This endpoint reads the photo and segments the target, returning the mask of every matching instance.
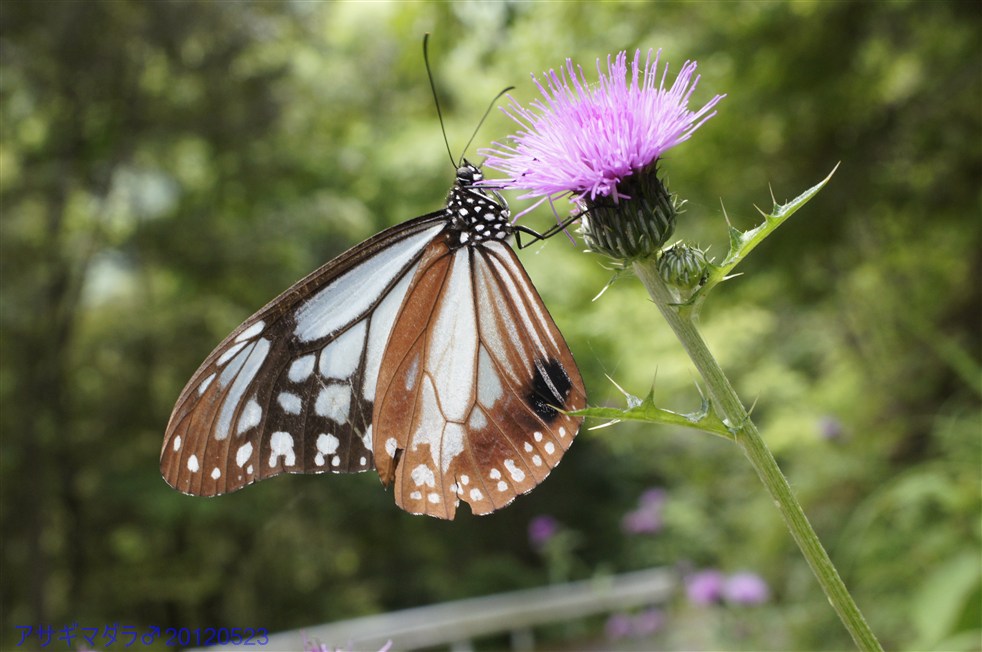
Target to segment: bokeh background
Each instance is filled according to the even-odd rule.
[[[421,56],[421,35],[431,31],[431,55],[452,149],[460,151],[492,97],[508,84],[522,101],[536,95],[528,75],[559,66],[569,55],[592,71],[595,59],[623,49],[660,48],[674,75],[686,59],[697,59],[702,77],[693,102],[726,92],[717,116],[661,163],[672,188],[688,201],[677,235],[725,253],[726,220],[748,229],[772,200],[792,198],[842,163],[829,186],[747,260],[741,275],[718,290],[702,316],[705,334],[763,431],[856,599],[885,645],[895,649],[978,649],[980,621],[980,384],[982,113],[982,6],[978,2],[354,3],[157,2],[4,2],[0,7],[1,362],[2,648],[17,644],[17,625],[265,626],[274,631],[443,601],[663,565],[690,579],[701,571],[750,572],[767,583],[767,600],[704,601],[681,590],[644,632],[596,618],[537,634],[548,649],[842,649],[851,646],[752,471],[734,445],[700,433],[629,424],[583,431],[561,465],[543,485],[498,514],[447,523],[401,513],[373,475],[279,478],[220,499],[191,499],[166,487],[157,470],[163,431],[180,388],[215,344],[255,309],[309,271],[382,228],[440,207],[452,178]],[[559,237],[520,254],[581,365],[592,404],[622,405],[624,399],[608,377],[638,396],[654,386],[659,405],[683,411],[699,407],[696,374],[636,281],[626,278],[592,301],[613,274],[602,261]],[[494,111],[474,141],[477,148],[506,135],[514,125]],[[524,223],[543,230],[554,217],[540,209]]]

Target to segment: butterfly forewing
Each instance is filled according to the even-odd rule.
[[[469,503],[473,513],[484,514],[499,509],[540,483],[558,462],[579,429],[581,419],[561,412],[585,407],[584,388],[570,351],[512,250],[498,241],[453,250],[444,242],[432,242],[420,263],[383,359],[374,414],[374,453],[380,476],[386,484],[393,483],[397,504],[407,511],[452,519],[460,499]]]
[[[371,443],[371,423],[377,370],[394,321],[426,245],[447,226],[442,211],[398,225],[353,248],[294,285],[241,325],[208,357],[182,392],[169,422],[161,455],[161,471],[168,483],[187,494],[214,495],[234,491],[252,482],[282,473],[356,472],[374,468]]]

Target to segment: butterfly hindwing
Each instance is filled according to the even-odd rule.
[[[161,470],[168,483],[187,494],[215,495],[234,491],[255,481],[283,473],[354,472],[375,468],[370,440],[376,374],[394,320],[425,246],[446,227],[442,212],[398,225],[351,249],[291,287],[235,330],[204,362],[183,391],[172,414],[161,453]]]
[[[486,241],[475,246],[452,249],[446,242],[433,241],[426,250],[397,321],[380,370],[378,394],[374,412],[376,465],[384,484],[394,484],[396,503],[407,511],[451,519],[461,498],[478,515],[503,507],[541,482],[558,462],[579,429],[581,419],[561,412],[585,407],[585,390],[570,351],[511,248],[498,241]]]

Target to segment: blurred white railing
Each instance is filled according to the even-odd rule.
[[[446,645],[455,651],[471,650],[471,640],[503,633],[510,633],[513,651],[523,652],[534,648],[533,627],[647,605],[661,604],[669,599],[678,584],[674,571],[659,568],[565,584],[549,586],[396,611],[272,634],[266,646],[247,648],[264,652],[303,652],[304,636],[335,649],[376,652],[391,640],[393,652]],[[211,652],[222,650],[241,652],[246,648],[229,645],[199,649]]]

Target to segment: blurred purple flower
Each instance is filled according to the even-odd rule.
[[[825,415],[819,419],[817,426],[818,432],[821,438],[828,441],[834,441],[838,440],[842,437],[844,430],[842,423],[836,417],[829,415]]]
[[[650,608],[638,614],[633,620],[633,631],[634,635],[640,638],[651,636],[663,626],[665,621],[665,613],[656,608]]]
[[[559,522],[551,516],[547,515],[541,515],[533,518],[530,522],[528,528],[528,535],[530,543],[534,548],[541,549],[557,534],[560,528]]]
[[[616,640],[628,637],[639,638],[648,638],[661,629],[665,621],[665,616],[663,612],[655,607],[633,615],[618,613],[612,614],[608,619],[605,626],[606,637],[610,640]]]
[[[695,112],[688,110],[688,102],[698,82],[695,62],[686,62],[670,88],[665,88],[669,66],[658,74],[660,52],[649,51],[643,63],[640,48],[634,55],[629,83],[626,50],[607,58],[606,75],[601,62],[597,60],[598,82],[589,85],[581,68],[569,59],[558,75],[553,69],[545,77],[545,86],[533,74],[533,80],[543,97],[526,108],[513,99],[504,112],[520,126],[519,131],[510,137],[511,144],[496,143],[480,152],[487,156],[486,165],[509,175],[504,187],[529,191],[523,197],[553,198],[569,193],[575,198],[606,196],[618,199],[618,184],[627,177],[647,168],[667,150],[687,140],[698,127],[715,114],[714,107],[725,96],[717,95]]]
[[[667,495],[664,489],[658,488],[647,489],[641,496],[638,509],[628,512],[623,518],[621,525],[623,532],[630,534],[650,534],[658,532],[663,527],[663,520],[662,511]]]
[[[642,508],[628,513],[622,518],[622,530],[627,533],[632,534],[649,534],[654,533],[660,530],[662,526],[662,519],[660,510],[655,510]]]
[[[721,601],[726,580],[724,574],[714,569],[707,569],[692,574],[685,580],[687,597],[692,604],[700,606],[705,606],[717,603]]]
[[[750,572],[740,572],[732,575],[726,580],[723,590],[724,596],[728,602],[745,605],[756,605],[768,601],[770,594],[769,588],[765,581],[757,574]]]
[[[633,629],[633,625],[631,617],[625,614],[617,613],[611,615],[606,622],[605,629],[606,637],[610,640],[615,640],[624,638],[631,635]]]
[[[658,487],[654,488],[650,488],[643,492],[639,500],[640,505],[645,506],[657,506],[661,507],[664,503],[667,497],[667,493],[665,489]]]

